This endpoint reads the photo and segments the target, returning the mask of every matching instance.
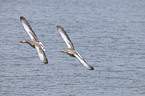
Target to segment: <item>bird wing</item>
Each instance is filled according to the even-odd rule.
[[[79,55],[81,54],[77,53],[73,55],[77,58],[78,58],[78,59],[82,64],[82,65],[88,69],[89,70],[94,70],[94,68],[86,63],[85,59],[84,61],[83,58]]]
[[[71,41],[65,30],[60,26],[57,26],[57,28],[61,36],[67,45],[68,48],[70,49],[74,49],[73,43]]]
[[[36,45],[35,47],[37,51],[39,57],[42,62],[46,64],[48,63],[48,61],[46,57],[45,53],[41,47],[42,46],[38,46]]]
[[[28,22],[25,18],[21,16],[20,19],[21,22],[24,28],[32,40],[37,41],[38,43],[38,39],[36,35],[32,29]]]

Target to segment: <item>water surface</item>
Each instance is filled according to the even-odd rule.
[[[33,0],[17,0],[13,1],[7,0],[1,0],[0,7],[0,55],[0,95],[3,96],[144,96],[145,94],[145,24],[145,5],[145,0],[78,0],[69,1],[69,0]],[[29,45],[19,43],[18,40],[31,40],[23,28],[19,20],[20,16],[24,16],[29,22],[39,39],[45,47],[47,56],[50,64],[42,64],[38,57],[36,50],[31,48]],[[75,48],[85,59],[90,65],[94,66],[95,70],[91,71],[86,70],[80,63],[78,60],[60,52],[63,49],[67,50],[67,47],[63,40],[57,31],[56,25],[61,25],[66,30],[75,46]]]

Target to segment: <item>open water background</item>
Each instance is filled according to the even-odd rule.
[[[0,0],[0,96],[145,96],[145,0]],[[29,22],[36,34],[38,38],[43,44],[46,50],[46,54],[50,64],[42,64],[38,57],[36,50],[32,48],[27,44],[18,43],[19,40],[31,40],[23,28],[19,20],[20,16],[24,16]],[[57,30],[56,25],[61,25],[66,30],[75,46],[75,49],[84,57],[88,64],[92,65],[96,70],[90,71],[85,69],[76,58],[72,58],[66,54],[59,52],[63,49],[67,50],[67,47]]]

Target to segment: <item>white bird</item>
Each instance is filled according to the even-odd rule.
[[[27,32],[31,39],[31,41],[24,40],[20,40],[19,42],[24,43],[28,43],[31,47],[36,48],[38,55],[41,61],[46,64],[48,63],[48,59],[46,57],[44,50],[43,44],[42,43],[38,41],[38,39],[36,35],[29,24],[25,18],[21,16],[20,19],[21,22],[26,32]]]
[[[78,59],[82,64],[82,65],[88,69],[89,70],[94,70],[94,68],[86,63],[85,61],[80,55],[77,51],[75,51],[73,44],[70,39],[66,32],[61,26],[57,26],[57,30],[58,30],[61,36],[65,42],[68,48],[68,51],[64,50],[62,50],[60,51],[66,53],[72,57],[74,57],[78,58]]]

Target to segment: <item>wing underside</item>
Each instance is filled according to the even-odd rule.
[[[94,70],[94,68],[86,63],[86,62],[79,54],[78,52],[78,54],[74,54],[77,59],[81,62],[83,66],[89,70]]]
[[[28,22],[24,17],[20,17],[20,20],[24,28],[32,40],[34,40],[38,42],[38,39],[36,35],[32,29]]]
[[[68,48],[70,49],[74,49],[73,43],[71,41],[68,35],[65,31],[61,26],[57,26],[59,32],[61,36],[67,45]]]
[[[36,49],[39,57],[42,62],[46,64],[48,63],[48,61],[44,52],[42,48],[40,47],[35,46]]]

